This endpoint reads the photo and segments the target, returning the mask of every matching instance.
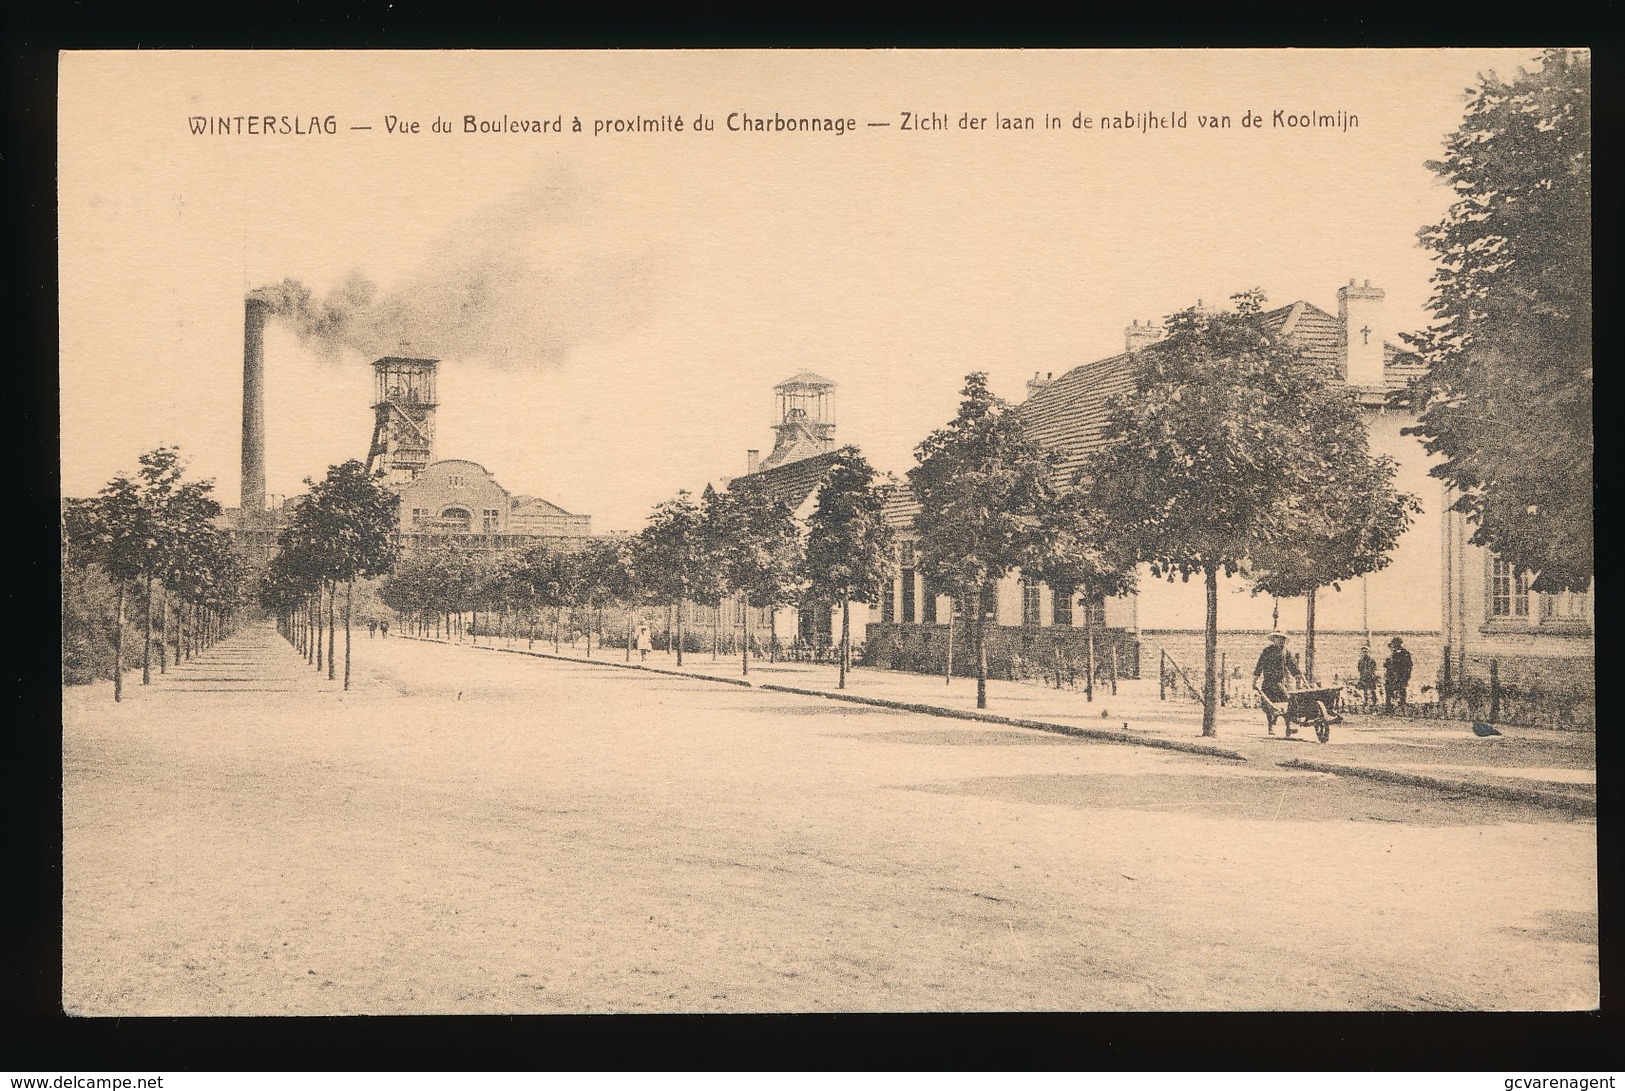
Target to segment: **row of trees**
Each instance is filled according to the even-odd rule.
[[[155,651],[160,671],[166,670],[170,645],[177,661],[190,657],[227,633],[246,597],[247,574],[227,532],[216,524],[221,511],[210,480],[186,481],[178,448],[165,446],[140,455],[137,473],[117,475],[93,497],[67,500],[63,513],[64,559],[69,567],[97,572],[111,584],[113,599],[106,616],[97,616],[92,623],[110,630],[113,653],[111,672],[115,700],[122,700],[125,665],[125,623],[129,599],[136,598],[142,617],[141,684],[150,684]]]
[[[602,633],[602,612],[609,604],[626,600],[630,586],[618,543],[596,539],[579,552],[562,551],[546,543],[495,554],[465,550],[449,543],[444,548],[419,552],[403,559],[378,588],[379,599],[424,636],[462,631],[464,613],[471,615],[470,629],[476,642],[481,631],[480,614],[485,613],[484,630],[503,637],[525,632],[528,643],[535,644],[538,622],[549,621],[555,646],[559,641],[566,611],[586,610],[589,616],[587,652],[591,655],[593,635]]]
[[[601,645],[603,611],[613,603],[631,608],[668,605],[675,613],[677,663],[684,662],[689,603],[713,608],[719,619],[723,604],[736,603],[744,626],[753,608],[770,610],[792,604],[843,608],[839,684],[844,687],[851,654],[850,601],[873,602],[883,584],[889,584],[892,535],[883,520],[872,468],[853,447],[839,453],[819,491],[818,507],[804,537],[789,508],[747,480],[720,492],[708,486],[699,497],[685,490],[655,507],[640,533],[622,541],[593,540],[580,552],[564,552],[545,544],[489,556],[451,548],[420,553],[401,563],[379,588],[380,600],[425,632],[458,630],[464,612],[471,614],[477,640],[480,612],[486,613],[486,630],[502,634],[523,632],[534,643],[537,621],[550,615],[555,645],[565,612],[588,611],[588,656],[596,631]],[[742,674],[750,673],[751,642],[747,631],[740,641]]]
[[[1381,568],[1418,507],[1414,498],[1393,490],[1394,463],[1370,455],[1356,407],[1330,375],[1261,323],[1263,294],[1253,289],[1233,296],[1234,309],[1220,313],[1194,307],[1168,318],[1169,337],[1137,354],[1134,389],[1113,403],[1102,446],[1071,481],[1057,478],[1057,456],[1028,437],[1014,408],[991,394],[981,373],[969,375],[956,419],[920,443],[909,479],[922,509],[916,518],[921,564],[930,579],[959,601],[981,605],[972,613],[972,653],[977,659],[977,706],[986,705],[986,628],[997,582],[1014,571],[1046,581],[1057,594],[1114,595],[1131,589],[1141,564],[1157,577],[1204,580],[1207,600],[1203,735],[1216,735],[1218,576],[1247,573],[1258,592],[1309,599],[1306,670],[1313,675],[1313,605],[1317,589]]]
[[[322,482],[307,478],[308,493],[298,502],[290,521],[278,536],[278,548],[261,579],[258,594],[261,607],[277,619],[278,628],[330,681],[336,678],[337,591],[343,584],[344,689],[350,688],[353,591],[354,580],[381,576],[393,570],[400,554],[397,529],[398,495],[383,485],[379,474],[369,475],[361,462],[352,460],[331,467]]]

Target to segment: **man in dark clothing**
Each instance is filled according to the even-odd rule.
[[[1391,712],[1396,706],[1401,710],[1406,710],[1408,695],[1407,691],[1413,668],[1412,658],[1408,650],[1404,648],[1402,638],[1395,636],[1390,642],[1391,653],[1384,662],[1384,677],[1386,693],[1385,708]]]
[[[1286,636],[1278,631],[1270,634],[1268,646],[1261,652],[1256,665],[1253,680],[1253,687],[1264,700],[1268,730],[1271,735],[1278,712],[1271,705],[1283,706],[1287,703],[1286,679],[1296,674],[1289,655],[1286,650]],[[1284,733],[1288,736],[1295,734],[1296,730],[1286,723]]]
[[[1357,665],[1358,688],[1361,695],[1363,709],[1370,710],[1375,708],[1377,701],[1376,693],[1377,685],[1377,664],[1368,646],[1362,646]]]

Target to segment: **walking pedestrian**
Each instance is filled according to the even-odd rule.
[[[379,623],[381,638],[387,638],[389,630],[389,625],[387,620],[381,620]]]
[[[1357,666],[1358,688],[1361,696],[1363,710],[1373,710],[1377,703],[1377,663],[1371,653],[1369,645],[1365,645],[1361,648]]]
[[[369,638],[376,638],[378,627],[378,623],[377,619],[368,619]]]
[[[1385,708],[1390,712],[1397,708],[1404,712],[1408,703],[1408,684],[1412,675],[1413,665],[1412,657],[1400,637],[1394,636],[1390,642],[1391,653],[1384,662],[1384,678],[1386,694]]]
[[[636,632],[636,646],[640,656],[640,662],[646,661],[648,655],[652,648],[652,633],[648,622],[639,622]]]

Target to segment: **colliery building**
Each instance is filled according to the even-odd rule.
[[[512,494],[481,464],[461,459],[435,460],[435,415],[438,407],[436,359],[391,356],[374,360],[374,428],[366,459],[369,470],[379,471],[399,497],[401,543],[405,552],[453,544],[469,549],[496,551],[547,543],[561,550],[581,549],[590,534],[590,515],[572,513],[540,497]],[[252,295],[245,303],[244,374],[241,508],[225,513],[241,549],[252,557],[269,558],[279,532],[290,520],[297,501],[268,499],[265,482],[265,419],[263,333],[272,306]]]

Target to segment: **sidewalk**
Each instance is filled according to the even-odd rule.
[[[591,657],[565,643],[555,655],[551,642],[500,641],[482,637],[473,647],[709,679],[727,683],[1046,730],[1098,740],[1170,749],[1213,758],[1254,762],[1531,803],[1586,814],[1595,814],[1595,734],[1503,725],[1501,736],[1478,738],[1466,722],[1413,719],[1346,711],[1344,724],[1333,725],[1328,743],[1318,744],[1309,728],[1290,738],[1267,734],[1262,711],[1231,706],[1219,709],[1216,738],[1201,737],[1201,705],[1188,700],[1160,700],[1156,680],[1121,680],[1114,696],[1108,686],[1097,686],[1092,703],[1082,691],[989,679],[986,710],[975,709],[976,680],[865,668],[849,671],[846,690],[837,689],[837,669],[834,665],[751,661],[749,675],[742,678],[739,659],[686,652],[680,669],[673,653],[652,652],[645,663],[627,662],[625,648],[594,648]]]

